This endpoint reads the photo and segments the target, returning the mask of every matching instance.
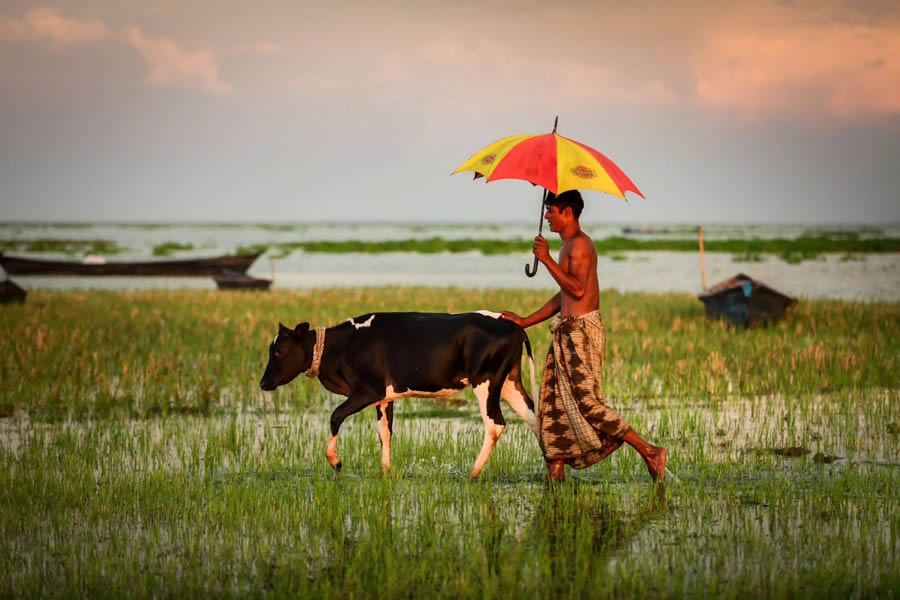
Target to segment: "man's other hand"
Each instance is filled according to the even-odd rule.
[[[517,314],[510,311],[501,311],[501,318],[511,321],[516,324],[523,329],[526,328],[525,320]]]
[[[535,237],[533,247],[533,252],[539,262],[546,264],[551,259],[549,251],[549,246],[547,240],[540,235]]]

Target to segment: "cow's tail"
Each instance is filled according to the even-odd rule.
[[[531,345],[527,333],[523,330],[524,343],[528,357],[530,370],[530,381],[533,401],[537,404],[538,398],[538,390],[536,384],[535,368]]]

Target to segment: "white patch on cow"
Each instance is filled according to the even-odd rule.
[[[276,335],[273,339],[273,343],[272,341],[273,346],[275,345],[280,334],[280,332],[278,333],[276,333]]]
[[[485,429],[485,435],[483,445],[474,465],[472,471],[472,477],[477,478],[480,474],[494,447],[497,441],[505,429],[505,425],[500,425],[494,422],[487,414],[487,402],[489,395],[489,382],[485,381],[472,388],[478,401]]]
[[[355,322],[353,318],[349,318],[347,321],[357,329],[357,330],[364,327],[370,327],[374,319],[374,313],[366,321],[359,324]]]
[[[450,396],[460,392],[470,383],[465,378],[460,381],[461,388],[448,388],[435,391],[420,391],[408,389],[402,392],[397,392],[392,385],[386,386],[384,397],[382,401],[382,405],[399,398],[409,397],[430,398],[436,398]]]
[[[501,392],[501,396],[504,400],[526,423],[531,429],[535,435],[539,437],[535,413],[527,406],[524,395],[516,386],[516,382],[508,378],[504,383]]]
[[[379,430],[379,437],[381,442],[382,450],[381,467],[383,472],[387,472],[391,470],[390,448],[391,434],[388,422],[386,410],[382,407],[381,416],[378,422]]]
[[[486,310],[477,310],[479,311],[474,311],[478,314],[480,314],[484,316],[492,318],[497,319],[501,318],[501,313],[494,312]]]

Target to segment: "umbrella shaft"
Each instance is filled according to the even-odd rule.
[[[539,224],[539,232],[538,236],[542,234],[542,228],[544,220],[543,217],[544,213],[544,209],[548,194],[548,190],[545,189],[543,193],[542,202],[540,207]]]

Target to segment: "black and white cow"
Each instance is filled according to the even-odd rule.
[[[382,452],[382,470],[390,471],[390,441],[392,432],[393,400],[404,397],[438,397],[456,394],[471,385],[479,404],[485,430],[483,445],[472,470],[472,477],[478,477],[506,425],[498,403],[501,398],[524,420],[537,436],[537,429],[533,401],[521,383],[521,355],[524,342],[531,366],[531,383],[534,390],[534,368],[530,343],[524,330],[495,313],[481,311],[474,313],[448,314],[411,313],[368,313],[324,330],[324,346],[320,354],[316,352],[317,334],[305,322],[291,329],[279,323],[279,330],[269,349],[269,361],[259,386],[264,390],[273,390],[313,368],[325,389],[347,397],[331,414],[331,434],[326,451],[327,460],[337,471],[343,466],[337,455],[337,438],[341,425],[346,418],[370,406],[376,407]],[[319,365],[313,365],[314,355],[321,360]]]

